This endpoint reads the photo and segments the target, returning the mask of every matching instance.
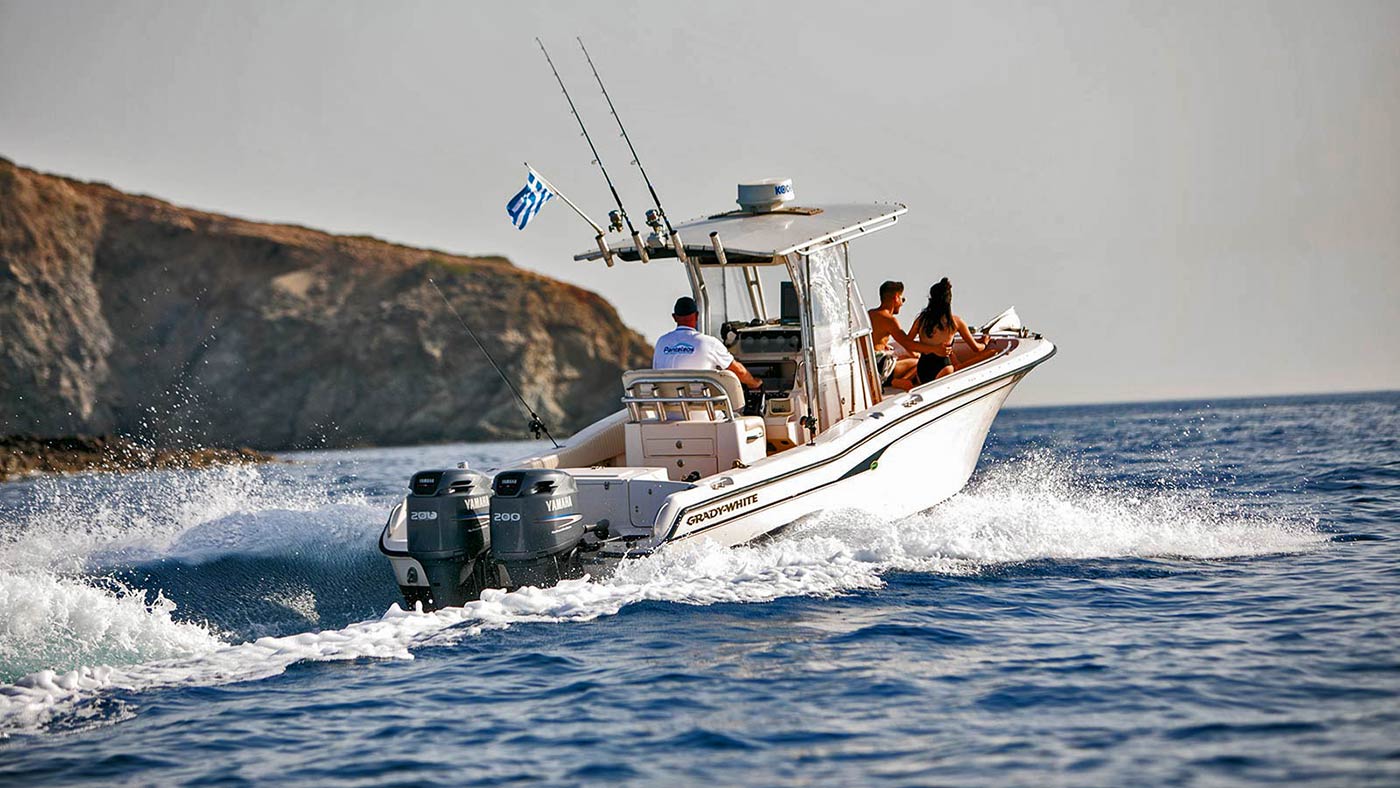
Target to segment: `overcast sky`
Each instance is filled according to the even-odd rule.
[[[1231,2],[675,3],[19,2],[0,0],[0,154],[22,164],[218,212],[471,254],[504,254],[523,267],[598,290],[616,304],[626,321],[652,338],[669,327],[669,304],[686,284],[676,265],[602,267],[570,259],[592,243],[592,232],[556,200],[522,233],[509,224],[503,204],[523,184],[527,160],[601,221],[611,205],[603,182],[533,39],[545,39],[634,217],[647,207],[646,193],[572,36],[583,35],[672,218],[728,209],[741,179],[792,177],[799,203],[899,200],[911,210],[897,227],[851,246],[868,300],[884,278],[902,279],[911,288],[906,327],[932,281],[953,279],[956,312],[977,323],[1009,305],[1059,345],[1060,355],[1025,381],[1012,402],[1034,404],[1400,388],[1400,2]]]

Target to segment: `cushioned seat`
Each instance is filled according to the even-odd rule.
[[[766,456],[763,419],[743,416],[744,394],[737,377],[727,370],[646,370],[630,370],[623,375],[628,422],[625,426],[627,465],[635,467],[664,467],[671,479],[700,478],[754,462]]]

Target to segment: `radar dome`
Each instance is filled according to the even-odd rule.
[[[742,210],[754,213],[763,213],[772,211],[795,198],[791,179],[779,178],[769,178],[758,181],[738,184],[738,203]]]

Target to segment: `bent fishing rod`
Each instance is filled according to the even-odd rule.
[[[540,438],[541,433],[550,440],[556,449],[561,447],[551,435],[543,421],[529,405],[466,322],[447,298],[441,289],[431,277],[427,280],[432,284],[450,311],[465,331],[475,343],[524,409],[530,418],[528,428],[533,432],[536,439]]]
[[[604,96],[611,112],[633,157],[632,163],[638,166],[656,207],[655,216],[649,210],[647,222],[659,235],[663,224],[681,262],[688,263],[684,248],[677,233],[666,214],[657,193],[648,177],[637,153],[626,131],[597,69],[580,37],[576,37]]]
[[[569,105],[571,112],[577,121],[593,155],[593,163],[597,165],[602,173],[617,206],[617,212],[610,212],[610,228],[620,233],[624,220],[643,263],[649,262],[649,258],[639,234],[625,209],[621,198],[609,176],[598,152],[574,103],[541,39],[537,37],[536,40],[544,55]]]

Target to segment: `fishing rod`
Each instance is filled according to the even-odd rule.
[[[663,222],[678,257],[683,264],[688,262],[683,246],[676,231],[667,217],[656,192],[623,125],[596,67],[580,37],[576,37],[614,117],[633,157],[632,163],[638,166],[656,207],[655,213],[648,211],[647,222],[659,235]]]
[[[448,299],[433,279],[429,277],[430,282],[459,323],[481,351],[526,411],[530,418],[528,428],[533,432],[536,439],[540,437],[541,433],[549,439],[556,449],[560,447],[548,430],[542,419],[538,415],[529,405],[488,351]]]
[[[617,206],[617,211],[609,213],[610,227],[615,231],[621,231],[625,222],[643,263],[649,262],[649,257],[637,231],[625,209],[621,198],[609,176],[598,152],[574,103],[541,39],[537,37],[536,41],[546,58],[569,105],[571,112],[577,121],[594,157],[593,163],[599,166]],[[599,234],[600,243],[603,237]]]

